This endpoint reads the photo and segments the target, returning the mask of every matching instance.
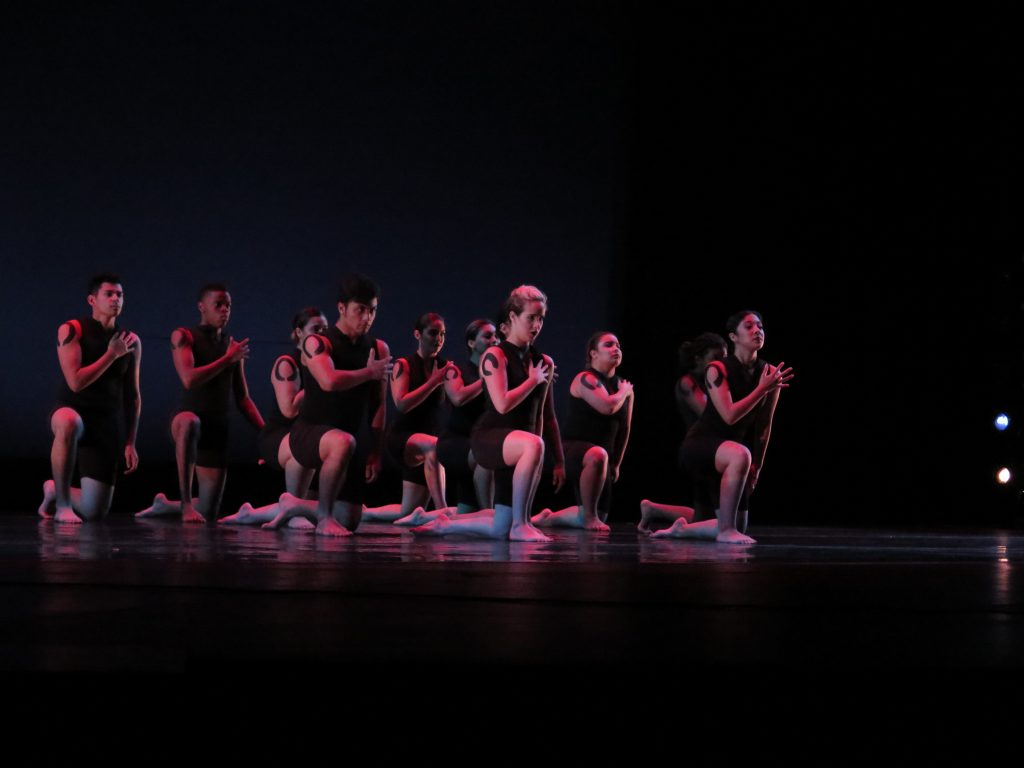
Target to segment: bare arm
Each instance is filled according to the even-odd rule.
[[[288,355],[282,355],[276,360],[271,376],[271,380],[279,410],[284,417],[290,419],[297,417],[304,392],[301,386],[299,371],[292,357]]]
[[[257,429],[262,429],[264,425],[264,420],[249,393],[244,370],[244,361],[239,361],[237,369],[234,374],[232,383],[237,407],[244,417]]]
[[[758,415],[755,425],[754,444],[751,451],[752,459],[752,482],[755,483],[762,467],[772,429],[774,413],[777,406],[781,391],[777,389],[767,396],[765,406]]]
[[[483,380],[479,378],[471,384],[466,384],[459,367],[455,365],[450,365],[445,376],[444,386],[446,395],[451,403],[455,406],[461,406],[479,396],[483,390]]]
[[[549,365],[550,374],[545,385],[546,389],[543,406],[540,417],[542,422],[538,431],[543,437],[546,449],[553,451],[553,481],[556,491],[560,491],[566,480],[564,450],[559,426],[554,408],[553,388],[555,367],[552,359],[544,355],[544,362]]]
[[[423,384],[414,390],[409,391],[411,373],[405,360],[401,359],[394,366],[391,381],[391,394],[396,407],[400,413],[405,413],[414,409],[429,397],[437,387],[442,385],[448,370],[455,367],[450,363],[440,368],[436,368],[436,359],[434,363],[434,369]]]
[[[206,383],[216,376],[228,370],[231,366],[247,357],[249,352],[247,338],[240,342],[229,339],[228,348],[223,356],[206,365],[197,367],[195,363],[192,334],[186,329],[178,328],[171,335],[172,357],[175,369],[185,389],[190,390]]]
[[[632,392],[632,385],[625,380],[621,380],[619,390],[614,394],[609,394],[604,384],[599,378],[589,371],[584,371],[578,375],[571,386],[571,394],[581,398],[594,410],[603,415],[611,415],[617,413],[628,400]]]
[[[611,466],[613,470],[613,481],[617,481],[621,464],[626,450],[631,430],[632,415],[635,399],[631,392],[626,404],[622,410],[624,414],[623,422],[617,434],[612,456],[611,459]]]
[[[480,372],[490,398],[496,410],[502,414],[508,413],[525,400],[532,391],[547,380],[548,369],[544,361],[537,367],[531,361],[529,374],[526,380],[512,390],[508,390],[507,359],[503,351],[498,348],[491,348],[484,353],[480,365]]]
[[[123,401],[125,420],[127,431],[124,450],[126,469],[126,474],[134,472],[138,465],[138,455],[135,447],[141,412],[140,370],[141,366],[141,341],[137,341],[132,351],[133,361],[125,375],[123,390],[124,394]]]
[[[307,369],[324,391],[338,392],[353,388],[369,381],[378,381],[385,382],[391,372],[391,358],[378,359],[372,350],[367,363],[367,367],[354,370],[336,370],[330,355],[331,347],[327,338],[321,335],[311,334],[303,340],[302,351]]]
[[[135,334],[127,332],[115,333],[109,342],[107,350],[95,362],[83,367],[81,363],[81,328],[78,321],[72,320],[61,325],[58,330],[58,358],[62,373],[71,391],[77,393],[94,383],[117,359],[132,351],[139,340]]]
[[[374,482],[378,477],[382,469],[386,416],[386,404],[387,374],[379,380],[379,386],[374,388],[370,402],[371,414],[371,446],[365,469],[365,478],[367,482]],[[376,356],[381,361],[387,361],[386,371],[390,374],[391,368],[390,363],[391,359],[390,352],[387,344],[381,340],[377,340]],[[375,353],[371,352],[370,361],[375,360]]]
[[[695,383],[691,376],[687,375],[680,377],[676,389],[676,393],[677,399],[699,417],[703,412],[707,403],[707,396]]]
[[[732,399],[724,364],[715,360],[708,366],[705,375],[710,400],[726,424],[732,425],[744,417],[770,392],[786,384],[788,380],[782,370],[769,365],[765,365],[761,379],[750,394],[736,403]]]

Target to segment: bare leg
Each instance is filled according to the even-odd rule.
[[[291,454],[289,435],[286,434],[279,445],[278,458],[279,466],[284,470],[287,492],[299,498],[307,498],[315,470],[309,469],[300,464]],[[277,503],[256,508],[246,501],[236,513],[218,520],[219,524],[234,525],[261,525],[274,519],[280,511]],[[303,517],[295,517],[287,521],[288,528],[310,530],[314,529],[314,524]]]
[[[393,503],[373,508],[364,508],[363,513],[363,520],[370,522],[379,522],[388,523],[393,522],[404,516],[403,507],[403,503]]]
[[[225,468],[221,468],[197,466],[195,470],[198,477],[199,492],[198,503],[193,507],[199,516],[198,520],[186,518],[184,507],[182,516],[183,522],[216,522],[223,496],[227,473]]]
[[[499,505],[494,509],[481,510],[452,518],[440,513],[432,522],[411,529],[412,533],[421,536],[437,536],[460,535],[492,539],[507,539],[511,528],[512,508],[504,505]]]
[[[319,535],[338,536],[349,536],[352,532],[335,519],[332,508],[335,500],[342,487],[349,462],[355,450],[355,439],[349,434],[341,430],[332,430],[323,435],[320,441],[319,450],[322,463],[320,471],[320,485],[315,515],[316,531]],[[302,500],[289,493],[284,493],[279,500],[280,509],[277,516],[262,527],[273,529],[279,528],[289,519],[297,515],[308,517],[307,511],[302,504]],[[353,510],[345,517],[358,525],[362,510],[360,504],[359,510]]]
[[[84,476],[81,480],[82,486],[80,496],[80,515],[83,521],[90,522],[100,520],[108,514],[112,502],[115,486]]]
[[[58,522],[79,523],[83,520],[73,511],[70,484],[77,454],[77,445],[84,429],[82,419],[73,408],[63,407],[56,410],[51,417],[51,427],[54,437],[51,449],[51,466],[54,483],[54,517]]]
[[[55,489],[56,485],[52,479],[44,481],[43,488],[43,499],[38,509],[38,515],[43,518],[52,518],[56,510],[56,493]],[[79,488],[69,487],[71,508],[78,514],[81,507],[81,491]]]
[[[494,472],[476,464],[471,451],[470,456],[470,464],[473,468],[473,477],[479,508],[484,509],[489,509],[494,507]]]
[[[507,435],[503,447],[503,459],[507,465],[514,466],[513,479],[513,497],[511,527],[509,533],[510,540],[521,541],[550,541],[549,537],[542,533],[531,524],[529,514],[543,466],[544,448],[543,440],[535,434],[517,430]]]
[[[202,523],[206,521],[197,510],[192,501],[192,490],[196,467],[197,447],[201,426],[199,417],[194,413],[185,411],[177,414],[173,419],[171,429],[175,444],[175,452],[177,465],[182,521],[188,523]]]
[[[414,433],[408,439],[404,448],[403,459],[406,466],[410,467],[423,466],[426,485],[434,504],[435,510],[447,507],[445,495],[445,477],[444,470],[437,458],[436,448],[437,444],[437,437],[426,433]],[[403,517],[407,515],[412,511],[412,506],[404,511]],[[405,500],[403,496],[403,505]]]
[[[681,518],[688,523],[692,522],[695,516],[695,511],[692,507],[663,504],[644,499],[640,503],[641,519],[638,525],[638,530],[645,532],[651,532],[650,524],[656,520],[665,520],[671,522]]]
[[[747,481],[751,460],[750,452],[745,446],[730,441],[721,444],[716,453],[715,461],[716,469],[722,473],[720,496],[720,506],[717,511],[718,519],[718,533],[716,540],[723,543],[736,544],[750,544],[755,543],[754,539],[737,530],[737,512],[740,499]]]
[[[575,505],[557,512],[545,510],[532,518],[533,524],[553,527],[579,528],[601,532],[608,532],[611,528],[598,517],[596,507],[607,480],[608,458],[607,452],[599,446],[592,446],[585,455],[579,482],[582,505]]]

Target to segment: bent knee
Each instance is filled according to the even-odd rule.
[[[606,467],[609,459],[607,451],[603,447],[597,446],[593,446],[584,454],[584,464],[590,466],[601,466]]]
[[[201,425],[200,418],[194,412],[180,412],[174,418],[172,422],[172,432],[176,434],[198,431]]]
[[[356,447],[356,440],[351,434],[340,430],[335,430],[325,434],[321,440],[320,447],[321,455],[327,454],[332,455],[348,454],[354,451]]]
[[[51,418],[51,427],[54,434],[60,436],[68,437],[81,434],[84,426],[81,416],[74,410],[70,408],[61,408],[54,412]]]

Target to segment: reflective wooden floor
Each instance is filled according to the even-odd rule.
[[[569,722],[641,720],[650,734],[680,719],[713,727],[722,712],[743,711],[744,727],[770,739],[796,722],[815,722],[818,740],[840,736],[848,724],[902,733],[906,712],[928,713],[931,730],[914,732],[931,746],[960,733],[965,714],[985,713],[971,731],[995,738],[1014,711],[993,703],[1017,696],[1024,682],[1024,536],[1016,532],[753,528],[757,546],[732,549],[708,543],[654,540],[621,523],[609,535],[554,531],[555,541],[541,545],[419,539],[393,526],[367,525],[351,540],[322,540],[308,533],[136,521],[120,517],[89,526],[62,526],[21,511],[0,516],[0,673],[73,673],[146,682],[145,691],[163,701],[193,697],[194,688],[165,682],[183,672],[214,686],[230,682],[232,707],[274,689],[299,690],[327,686],[365,707],[389,710],[397,699],[419,711],[492,712],[495,700],[508,712],[562,711]],[[41,705],[71,694],[87,707],[96,688],[78,684],[81,675],[45,677],[65,681]],[[122,689],[104,687],[108,706],[132,709],[138,692],[112,703]],[[856,705],[858,720],[834,720],[836,707]]]

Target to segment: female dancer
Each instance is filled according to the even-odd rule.
[[[704,371],[713,360],[724,360],[728,354],[725,340],[716,333],[704,332],[691,341],[684,342],[679,349],[679,359],[681,374],[676,383],[675,392],[677,407],[687,431],[696,423],[705,409],[707,402],[707,394],[704,387]],[[714,514],[714,503],[704,484],[698,484],[694,490],[694,507],[664,504],[644,499],[640,503],[641,519],[637,529],[649,533],[651,523],[656,520],[663,520],[671,523],[682,517],[691,523],[698,514],[703,520]]]
[[[391,394],[399,414],[390,428],[387,440],[387,450],[402,469],[403,490],[401,503],[364,509],[363,521],[392,522],[409,515],[432,498],[436,509],[446,508],[444,470],[438,461],[436,448],[438,443],[440,408],[445,378],[456,367],[439,356],[446,337],[445,320],[439,315],[430,311],[419,318],[413,328],[418,347],[416,353],[396,360],[391,377]]]
[[[489,319],[477,319],[470,323],[465,332],[466,345],[469,350],[469,359],[450,369],[445,380],[445,392],[453,406],[445,428],[438,441],[437,450],[440,463],[449,475],[454,475],[458,481],[458,513],[462,514],[493,506],[493,472],[479,465],[473,456],[470,444],[472,430],[477,420],[485,411],[486,399],[483,395],[483,382],[478,371],[482,354],[497,343],[495,324]]]
[[[303,499],[307,495],[314,473],[297,462],[292,455],[288,436],[305,392],[304,388],[306,373],[299,357],[302,342],[309,334],[323,334],[327,327],[326,317],[316,307],[307,307],[295,315],[292,321],[292,337],[296,350],[280,356],[272,367],[271,380],[275,396],[272,413],[258,437],[258,446],[261,459],[269,466],[278,467],[284,471],[287,492]],[[262,524],[274,519],[278,511],[277,503],[256,509],[246,501],[235,514],[221,519],[220,523],[229,525]],[[312,524],[303,518],[295,518],[289,521],[289,528],[314,528]]]
[[[634,401],[632,385],[615,374],[623,358],[618,338],[612,333],[600,332],[592,335],[587,344],[587,368],[576,376],[571,385],[567,421],[564,431],[567,476],[573,481],[577,504],[555,513],[546,509],[532,518],[535,524],[541,526],[580,528],[605,532],[610,530],[606,522],[610,508],[611,486],[617,480],[629,435]]]
[[[747,523],[747,498],[756,484],[769,439],[774,412],[781,389],[786,387],[793,376],[792,369],[768,364],[759,357],[765,336],[760,313],[742,310],[727,321],[727,329],[734,348],[733,354],[724,361],[712,361],[705,372],[705,385],[710,403],[684,440],[680,455],[682,462],[697,482],[714,482],[721,494],[716,509],[717,519],[688,524],[682,516],[668,528],[652,535],[667,537],[712,539],[729,544],[750,544],[756,542],[744,533]]]
[[[547,298],[537,287],[524,285],[513,290],[503,306],[501,319],[508,324],[508,339],[484,353],[480,363],[480,372],[488,399],[486,409],[474,427],[471,439],[472,452],[479,464],[496,472],[495,509],[465,514],[452,519],[442,514],[428,524],[412,529],[414,533],[428,535],[462,534],[520,541],[549,541],[548,537],[531,524],[529,513],[543,466],[544,446],[542,435],[546,399],[550,396],[550,385],[554,364],[550,357],[536,353],[531,347],[542,329],[547,307]]]

